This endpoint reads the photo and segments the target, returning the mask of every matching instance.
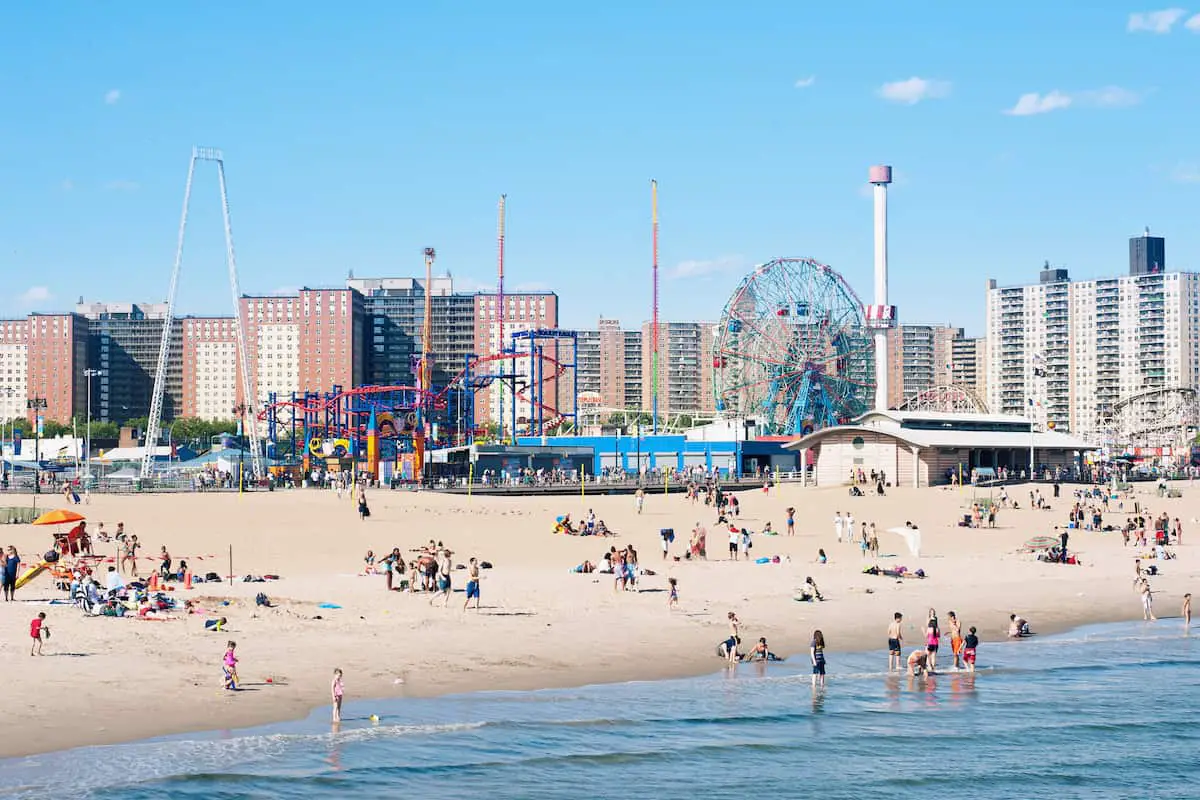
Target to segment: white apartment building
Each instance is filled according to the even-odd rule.
[[[26,416],[28,357],[28,322],[24,320],[0,320],[0,423]]]
[[[1046,266],[1038,284],[1001,288],[989,280],[987,307],[987,401],[992,412],[1032,417],[1039,426],[1051,425],[1101,446],[1117,403],[1149,388],[1200,388],[1200,274],[1154,271],[1111,278],[1070,281],[1066,270]]]

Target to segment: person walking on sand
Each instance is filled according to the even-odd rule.
[[[331,684],[332,716],[333,723],[341,723],[341,711],[344,693],[343,672],[340,668],[335,668],[333,672],[333,678]]]
[[[838,543],[842,543],[843,525],[843,519],[840,511],[835,513],[835,518],[834,522],[836,539]]]
[[[887,634],[888,638],[889,661],[888,666],[889,671],[902,669],[901,662],[903,641],[902,626],[903,616],[901,612],[895,612],[893,621],[889,625]]]
[[[812,639],[810,643],[810,656],[812,664],[812,683],[814,687],[819,685],[824,686],[825,682],[826,668],[826,664],[824,652],[825,646],[825,640],[822,631],[818,629],[814,631]]]
[[[227,648],[223,658],[223,665],[224,689],[235,691],[239,690],[239,683],[237,669],[238,660],[235,653],[236,647],[236,642],[231,640],[227,642]]]
[[[795,508],[789,506],[786,510],[786,528],[788,536],[794,536],[794,529],[795,523],[794,519],[795,515]]]
[[[673,610],[678,608],[679,602],[677,583],[677,579],[673,577],[668,579],[669,591],[668,604],[669,608]]]
[[[45,624],[46,616],[45,612],[39,612],[37,616],[31,621],[30,630],[30,635],[33,640],[31,647],[31,657],[37,655],[43,655],[42,648],[44,639],[50,638],[50,628]]]
[[[478,611],[480,607],[480,571],[477,559],[473,557],[469,560],[468,569],[468,579],[466,587],[466,600],[464,604],[464,611],[467,610],[472,599],[475,599],[475,607]]]
[[[644,490],[640,487],[635,491],[635,506],[637,515],[641,515],[643,511],[645,496]]]
[[[448,548],[443,548],[437,552],[436,560],[437,566],[436,591],[432,593],[429,603],[431,607],[440,595],[443,600],[443,607],[447,607],[452,594],[452,564],[451,553]]]

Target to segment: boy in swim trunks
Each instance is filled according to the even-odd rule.
[[[976,663],[976,651],[979,641],[977,635],[976,627],[972,626],[964,640],[964,647],[962,656],[967,668],[970,672],[974,672]]]
[[[900,612],[895,612],[893,621],[888,628],[889,671],[901,669],[902,645],[903,638],[902,633],[902,621],[903,617]]]
[[[955,612],[951,611],[948,614],[952,652],[955,670],[962,669],[964,665],[962,660],[963,642],[960,622],[956,616]]]
[[[468,571],[468,579],[466,589],[466,600],[464,604],[464,612],[468,607],[473,598],[476,604],[475,608],[478,610],[480,606],[480,576],[478,563],[476,558],[471,558],[469,562]]]
[[[31,622],[30,629],[30,633],[33,643],[31,646],[31,656],[38,655],[42,655],[42,649],[43,639],[49,638],[49,627],[45,625],[46,616],[45,612],[39,612],[37,616]]]

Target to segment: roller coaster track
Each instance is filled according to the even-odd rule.
[[[551,366],[550,374],[542,374],[542,384],[555,380],[567,372],[568,367],[552,357],[544,355],[537,356],[529,353],[519,352],[496,354],[472,360],[469,369],[464,369],[437,392],[424,392],[419,387],[403,385],[381,386],[367,386],[348,389],[330,397],[298,399],[280,401],[266,407],[256,416],[259,421],[269,421],[274,416],[277,423],[279,413],[288,410],[306,417],[319,415],[341,407],[345,398],[366,397],[379,394],[411,392],[416,399],[425,394],[430,400],[418,404],[437,409],[446,409],[448,393],[456,386],[461,386],[464,379],[470,372],[474,377],[476,368],[480,365],[523,359],[538,359]],[[516,390],[516,396],[523,402],[528,403],[531,409],[540,409],[551,417],[543,423],[546,428],[556,427],[564,420],[558,409],[543,402],[533,400],[529,395],[530,386]],[[531,383],[537,378],[533,375],[529,375]],[[350,432],[352,428],[344,428],[344,432]],[[496,376],[479,376],[494,379]],[[415,409],[417,405],[404,407]]]

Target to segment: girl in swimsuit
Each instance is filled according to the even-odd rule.
[[[927,670],[933,673],[936,669],[936,661],[940,638],[940,631],[935,613],[932,608],[926,631],[926,647],[928,654],[928,661]]]
[[[823,633],[819,630],[815,630],[810,645],[810,655],[812,663],[812,681],[814,686],[820,685],[823,686],[825,682],[826,666],[824,651],[825,643]]]

